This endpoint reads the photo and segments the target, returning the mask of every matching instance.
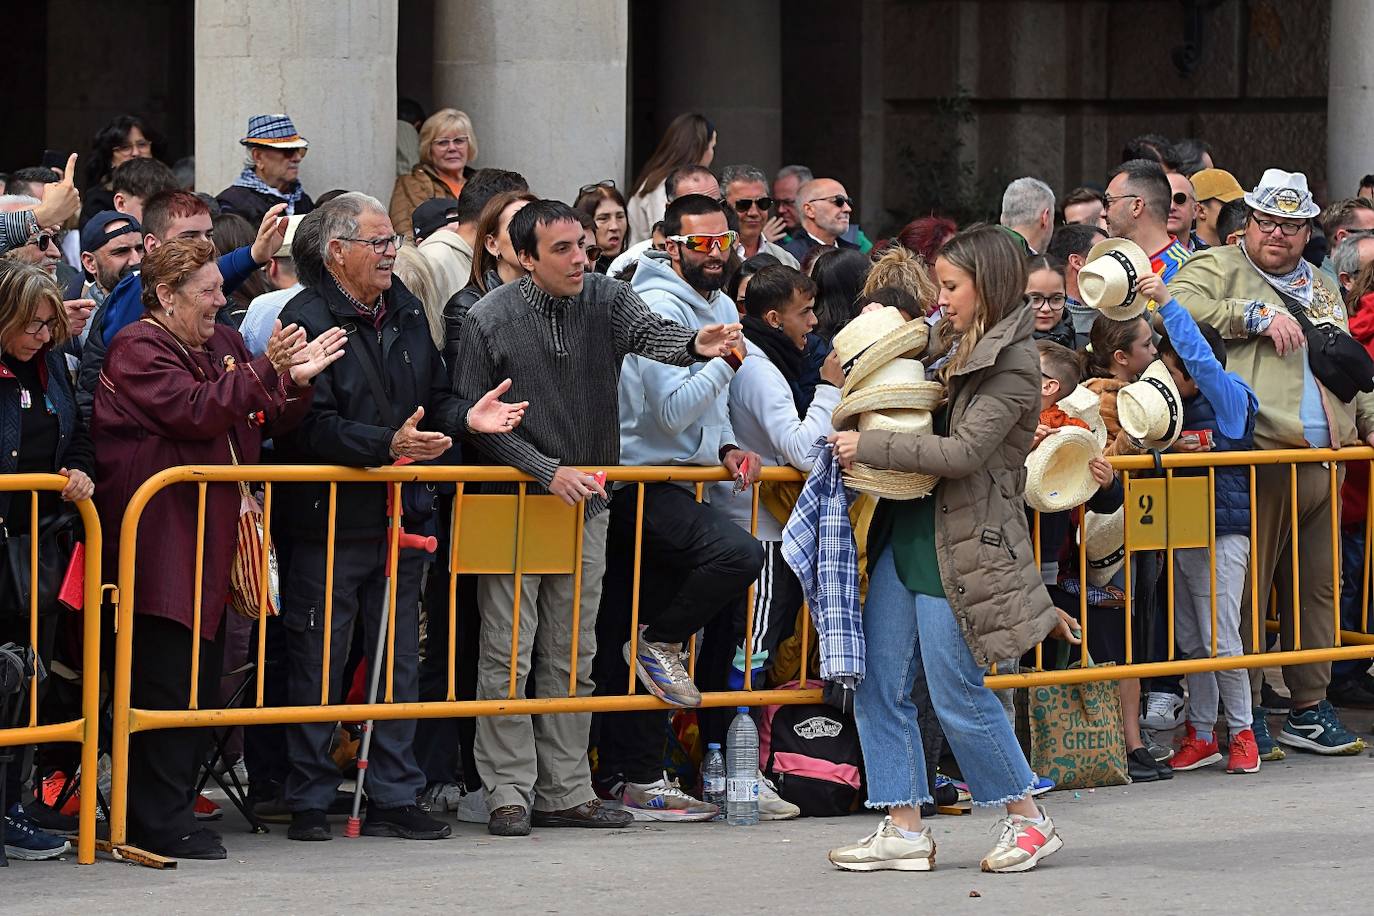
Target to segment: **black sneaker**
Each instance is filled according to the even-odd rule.
[[[431,817],[415,804],[392,808],[379,808],[369,803],[366,818],[361,829],[362,834],[368,836],[393,837],[416,840],[434,840],[446,838],[451,834],[451,826]]]
[[[1262,683],[1260,705],[1273,712],[1286,712],[1291,710],[1291,698],[1281,695],[1266,682]]]
[[[332,839],[332,835],[325,811],[318,809],[308,809],[302,811],[292,812],[290,826],[287,834],[289,839],[300,841],[327,841]]]
[[[222,860],[226,858],[227,853],[218,835],[211,830],[200,829],[171,842],[147,847],[149,852],[175,859],[202,860]]]
[[[1150,782],[1157,781],[1162,778],[1157,763],[1146,748],[1141,747],[1129,752],[1127,757],[1128,773],[1133,783]]]
[[[1330,704],[1335,707],[1353,709],[1374,709],[1374,686],[1366,682],[1367,675],[1363,678],[1359,677],[1343,681],[1339,683],[1333,682],[1327,687],[1327,698]]]

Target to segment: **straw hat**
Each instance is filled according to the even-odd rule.
[[[1135,243],[1123,238],[1108,238],[1098,243],[1090,250],[1086,265],[1079,271],[1078,280],[1081,300],[1087,305],[1116,320],[1125,320],[1137,317],[1145,311],[1148,299],[1137,292],[1137,279],[1153,271],[1149,256]]]
[[[1321,211],[1310,192],[1306,175],[1300,172],[1287,172],[1281,169],[1269,168],[1264,173],[1254,190],[1244,195],[1245,202],[1252,208],[1266,214],[1293,219],[1317,217]]]
[[[1086,423],[1096,438],[1100,448],[1105,448],[1108,437],[1108,430],[1101,416],[1099,395],[1086,386],[1080,384],[1074,391],[1060,400],[1057,405],[1067,415]]]
[[[1122,565],[1125,557],[1124,536],[1124,513],[1121,508],[1108,515],[1087,512],[1085,518],[1085,550],[1087,562],[1087,580],[1092,586],[1102,587],[1108,585]]]
[[[1162,361],[1156,360],[1147,368],[1138,381],[1121,389],[1117,395],[1116,408],[1121,428],[1146,449],[1164,451],[1174,443],[1182,429],[1183,413],[1182,400],[1171,375]]]
[[[908,359],[893,359],[874,371],[856,388],[847,389],[832,418],[835,429],[841,429],[844,422],[855,415],[870,411],[904,409],[932,411],[937,408],[943,395],[943,386],[936,382],[924,381],[924,368],[919,361]]]
[[[1088,501],[1099,488],[1088,467],[1088,462],[1093,458],[1102,456],[1102,448],[1091,431],[1074,426],[1064,426],[1045,438],[1038,447],[1029,453],[1025,462],[1027,473],[1025,488],[1026,503],[1040,512],[1061,512],[1078,506]]]
[[[889,306],[858,315],[834,336],[833,345],[838,354],[846,379],[844,393],[849,393],[855,386],[878,368],[898,357],[915,357],[925,350],[930,328],[923,319],[905,320],[898,309]]]
[[[933,420],[930,411],[913,409],[896,409],[885,411],[872,411],[861,414],[858,421],[858,431],[863,432],[874,430],[909,434],[926,435],[931,434],[933,430]]]
[[[936,476],[874,468],[863,464],[856,463],[843,473],[846,486],[883,499],[910,500],[924,497],[932,493],[939,480]]]

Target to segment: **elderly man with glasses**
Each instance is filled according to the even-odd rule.
[[[239,141],[248,153],[249,160],[233,183],[216,197],[223,211],[242,215],[252,225],[259,225],[268,210],[280,203],[286,203],[285,215],[303,215],[315,208],[312,199],[305,192],[299,179],[300,165],[308,150],[308,141],[299,134],[290,117],[283,114],[250,116],[246,135]]]
[[[726,205],[734,210],[738,218],[738,249],[742,260],[763,253],[771,254],[783,264],[794,268],[799,266],[795,257],[777,242],[784,237],[786,228],[783,219],[770,215],[776,202],[768,194],[766,175],[761,169],[750,165],[730,165],[721,172],[721,183],[724,187]]]
[[[801,231],[790,239],[784,247],[799,263],[804,262],[808,253],[816,247],[860,248],[856,244],[843,237],[849,229],[854,204],[841,182],[827,178],[818,178],[807,182],[799,188],[795,206],[801,220]]]
[[[492,433],[511,430],[522,419],[524,406],[499,401],[510,381],[470,402],[450,393],[447,372],[430,332],[422,304],[391,275],[400,241],[382,204],[366,194],[347,193],[326,204],[319,215],[319,249],[323,268],[282,311],[280,323],[302,327],[311,337],[338,325],[350,335],[345,355],[315,378],[313,408],[293,431],[275,441],[277,452],[287,461],[362,467],[385,465],[402,459],[455,462],[452,437],[466,430]],[[300,484],[278,488],[274,524],[290,536],[289,575],[283,575],[282,622],[287,632],[289,701],[296,706],[340,701],[344,691],[343,674],[356,619],[362,616],[369,655],[381,626],[387,567],[386,529],[388,521],[385,487],[340,485],[333,509],[328,484]],[[415,802],[426,783],[413,752],[414,720],[376,722],[367,779],[368,805],[364,835],[436,840],[450,834],[448,826],[429,817]],[[327,813],[339,785],[339,772],[329,754],[334,725],[320,722],[287,728],[289,767],[284,798],[293,815],[288,837],[297,840],[329,840]],[[390,583],[395,592],[394,664],[389,681],[395,703],[418,700],[418,602],[424,555],[403,550]],[[327,694],[322,683],[326,626],[330,644]],[[326,619],[326,583],[332,580],[332,614]],[[406,516],[411,527],[424,523],[423,510]]]
[[[1329,325],[1346,332],[1348,317],[1335,283],[1302,258],[1311,234],[1310,220],[1319,214],[1304,174],[1268,168],[1256,188],[1243,196],[1250,210],[1240,245],[1213,247],[1192,257],[1169,285],[1176,299],[1200,322],[1212,324],[1227,341],[1228,366],[1255,390],[1260,402],[1253,438],[1258,449],[1336,448],[1374,442],[1374,394],[1357,392],[1347,402],[1324,383],[1328,366],[1313,363],[1299,316],[1312,325]],[[1242,624],[1242,639],[1251,641],[1253,614],[1263,618],[1272,586],[1277,596],[1282,648],[1315,649],[1334,645],[1333,506],[1329,466],[1319,463],[1296,464],[1296,505],[1290,505],[1290,467],[1282,464],[1256,466],[1255,559],[1244,595],[1258,594],[1260,604]],[[1292,697],[1292,710],[1276,740],[1297,749],[1325,755],[1358,754],[1364,744],[1344,727],[1326,697],[1332,668],[1329,662],[1284,666],[1282,675]],[[1262,758],[1277,759],[1284,752],[1274,746],[1260,701],[1261,673],[1252,668],[1254,729]],[[1293,605],[1295,572],[1301,611]],[[1266,650],[1262,634],[1252,653]]]

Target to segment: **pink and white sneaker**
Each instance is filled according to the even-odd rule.
[[[1059,850],[1063,844],[1044,808],[1038,808],[1043,820],[1039,823],[1019,815],[1010,815],[999,822],[1001,834],[995,846],[981,862],[982,872],[1005,873],[1023,872],[1033,869],[1041,859]]]

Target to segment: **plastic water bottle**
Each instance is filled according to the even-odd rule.
[[[711,820],[724,820],[727,803],[727,781],[725,760],[719,743],[708,743],[708,751],[702,766],[703,800],[718,807],[719,813]]]
[[[759,822],[758,802],[760,789],[759,772],[759,739],[757,729],[746,707],[738,707],[736,716],[729,729],[727,737],[727,822],[731,825],[753,825]]]

